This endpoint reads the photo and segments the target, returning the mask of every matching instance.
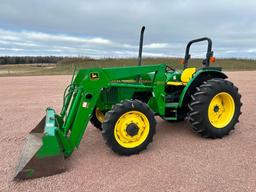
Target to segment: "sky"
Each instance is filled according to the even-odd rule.
[[[147,57],[183,57],[186,45],[189,40],[202,37],[210,37],[213,41],[213,48],[216,57],[229,58],[256,58],[256,0],[216,0],[212,1],[202,0],[86,0],[0,0],[0,56],[10,55],[11,56],[43,56],[47,55],[64,56],[87,56],[96,58],[111,57],[137,57],[140,29],[144,24],[146,27],[144,41],[143,56]],[[191,53],[192,57],[205,57],[206,43],[200,43],[191,47]]]

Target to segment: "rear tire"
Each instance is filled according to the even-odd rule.
[[[156,122],[154,116],[154,114],[148,106],[144,103],[138,100],[126,100],[119,104],[114,105],[111,110],[106,113],[105,120],[102,127],[103,128],[102,133],[107,145],[116,153],[123,155],[128,155],[137,154],[141,151],[147,148],[148,144],[152,142],[155,131]]]
[[[196,88],[197,90],[191,97],[191,101],[188,106],[189,108],[188,118],[192,126],[193,131],[200,134],[202,137],[211,138],[221,138],[226,135],[228,135],[231,130],[233,130],[235,125],[238,121],[239,117],[241,113],[240,109],[242,104],[240,100],[241,96],[238,92],[238,88],[234,86],[231,82],[223,79],[215,78],[207,81],[203,83],[203,84]]]

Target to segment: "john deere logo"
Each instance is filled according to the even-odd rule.
[[[99,73],[90,73],[90,79],[93,80],[98,80],[99,78]]]

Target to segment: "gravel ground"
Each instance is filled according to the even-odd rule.
[[[90,124],[80,146],[66,162],[68,168],[67,172],[54,176],[19,182],[13,182],[12,178],[27,134],[34,127],[44,114],[46,107],[51,106],[59,111],[62,103],[63,90],[70,80],[70,76],[11,77],[0,77],[0,149],[1,153],[0,164],[0,191],[51,191],[55,192],[60,191],[143,191],[232,191],[256,191],[256,135],[255,122],[256,112],[255,108],[256,86],[256,72],[229,72],[230,79],[239,87],[242,96],[242,100],[244,104],[242,108],[243,114],[240,118],[240,122],[233,133],[223,139],[214,140],[201,138],[193,133],[189,127],[188,122],[168,123],[158,118],[157,133],[152,144],[144,151],[138,155],[127,157],[121,157],[115,154],[105,145],[100,132]]]

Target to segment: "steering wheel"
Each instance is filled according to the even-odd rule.
[[[166,67],[166,71],[175,71],[175,69],[168,65]]]

